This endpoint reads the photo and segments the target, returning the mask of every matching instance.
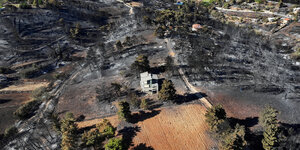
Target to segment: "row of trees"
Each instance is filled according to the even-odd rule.
[[[213,132],[217,133],[217,137],[222,140],[221,141],[221,145],[222,149],[227,150],[232,150],[232,149],[236,150],[241,149],[239,150],[245,149],[248,144],[245,138],[246,136],[246,130],[245,126],[237,124],[232,128],[230,127],[230,123],[227,118],[226,116],[226,112],[225,111],[221,105],[216,105],[209,109],[208,110],[205,115],[206,119],[206,121]],[[262,126],[264,130],[262,142],[263,148],[266,150],[271,150],[276,148],[277,147],[280,140],[279,135],[279,124],[277,119],[278,111],[273,108],[269,106],[267,106],[261,113],[259,118],[259,122],[261,126]]]

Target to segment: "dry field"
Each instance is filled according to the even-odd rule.
[[[135,146],[143,143],[154,148],[156,150],[197,150],[195,149],[203,150],[210,149],[216,146],[216,143],[210,136],[207,132],[209,127],[206,125],[204,115],[206,110],[205,107],[198,104],[191,104],[187,105],[184,105],[167,108],[156,109],[160,112],[153,117],[146,119],[133,125],[139,127],[140,129],[133,138],[133,143]],[[92,126],[101,121],[103,119],[95,119],[78,123],[79,128],[83,128]],[[114,126],[117,126],[119,122],[117,116],[116,116],[106,118],[111,121]]]
[[[206,109],[202,106],[198,104],[191,105],[184,105],[176,107],[164,109],[157,115],[142,122],[136,124],[142,129],[138,132],[136,137],[134,137],[133,141],[135,145],[142,143],[144,143],[148,146],[152,146],[156,150],[194,150],[199,149],[203,150],[208,149],[216,145],[207,133],[209,127],[206,125],[204,116]]]
[[[12,85],[8,87],[1,89],[0,90],[1,91],[32,91],[38,88],[43,87],[45,87],[50,83],[46,82],[40,82],[36,83],[26,83],[18,85]]]

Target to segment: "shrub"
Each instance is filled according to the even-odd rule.
[[[225,4],[224,2],[223,8],[229,9],[230,5],[227,1]]]
[[[16,115],[20,119],[24,120],[30,118],[39,107],[42,102],[41,100],[34,100],[27,102],[19,107],[14,113],[14,115]]]
[[[71,37],[74,38],[75,38],[79,35],[81,26],[79,25],[81,24],[77,23],[76,24],[75,28],[71,28],[70,31]]]
[[[115,134],[116,128],[112,126],[112,124],[108,121],[110,120],[104,119],[102,122],[96,125],[96,129],[100,132],[101,132],[102,135],[106,138],[110,138],[114,136]]]
[[[87,132],[85,131],[82,135],[81,139],[85,147],[86,146],[92,146],[96,149],[100,147],[102,142],[105,140],[99,131],[97,129],[95,130],[91,130]]]
[[[57,73],[53,75],[54,78],[58,80],[63,80],[67,78],[69,76],[65,73]]]
[[[144,110],[146,110],[150,107],[149,106],[147,99],[142,98],[144,99],[141,100],[140,107],[141,108]]]
[[[21,71],[21,77],[24,78],[32,78],[41,71],[39,69],[41,68],[32,67],[30,68],[28,68]]]
[[[47,88],[45,87],[41,87],[36,89],[31,93],[31,97],[34,99],[38,99],[42,100],[43,98],[48,97],[45,95],[49,94],[47,92]]]
[[[5,139],[10,138],[14,136],[18,133],[18,129],[17,128],[13,126],[14,127],[10,127],[5,130],[4,134],[4,138],[7,138]]]
[[[116,128],[112,126],[110,122],[106,119],[105,118],[102,122],[96,125],[96,129],[91,129],[91,130],[87,132],[85,131],[82,136],[81,138],[84,145],[85,146],[93,146],[95,150],[96,149],[101,149],[102,143],[106,139],[113,137],[115,134]]]
[[[109,139],[109,140],[105,146],[105,150],[123,150],[122,139],[120,138],[111,138],[113,139]]]

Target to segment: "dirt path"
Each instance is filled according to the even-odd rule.
[[[274,12],[267,11],[261,12],[257,12],[250,10],[241,10],[225,9],[220,7],[216,7],[217,10],[224,12],[232,12],[243,13],[247,13],[251,14],[252,13],[257,14],[257,13],[261,14],[270,15],[274,15],[286,18],[291,18],[291,16],[289,15],[282,14]]]
[[[178,71],[185,84],[188,88],[190,92],[190,93],[194,93],[198,96],[201,103],[204,104],[205,107],[208,108],[212,107],[212,104],[204,97],[199,93],[202,91],[197,90],[197,88],[192,85],[188,80],[181,67],[180,69],[179,67]],[[176,57],[176,53],[173,50],[172,43],[171,45],[170,39],[165,39],[166,44],[167,42],[167,47],[169,51],[170,56],[174,58],[174,64],[177,66],[179,66],[179,64]]]

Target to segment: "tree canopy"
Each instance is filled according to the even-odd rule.
[[[165,79],[163,82],[162,87],[158,94],[159,99],[164,101],[169,100],[175,100],[176,96],[176,90],[172,81],[170,80]]]

